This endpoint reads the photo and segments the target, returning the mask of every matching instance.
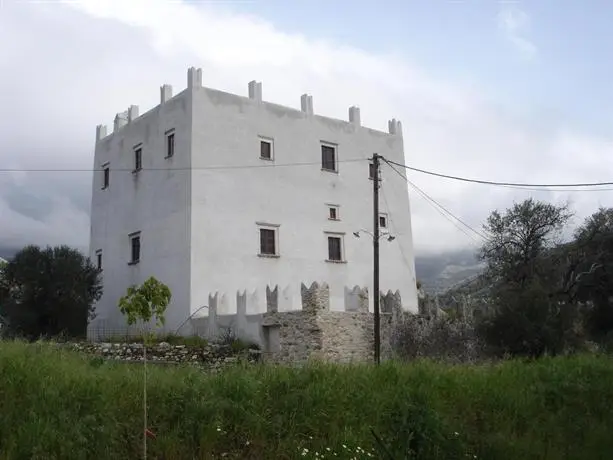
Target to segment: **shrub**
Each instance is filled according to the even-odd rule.
[[[441,316],[408,315],[400,322],[396,328],[393,339],[396,354],[403,359],[429,358],[453,362],[474,362],[484,357],[482,344],[477,335],[472,321],[450,317],[441,312]]]

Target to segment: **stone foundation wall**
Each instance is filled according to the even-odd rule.
[[[358,300],[352,303],[351,311],[330,311],[328,285],[313,283],[310,287],[302,286],[302,310],[294,312],[278,312],[273,298],[268,299],[269,312],[264,314],[263,325],[265,330],[264,357],[267,361],[286,363],[302,362],[312,359],[343,363],[352,362],[371,362],[374,358],[374,314],[368,311],[368,291],[356,288],[351,292],[352,298]],[[381,297],[381,357],[386,360],[392,356],[392,340],[395,321],[402,313],[400,295],[391,292]]]
[[[292,312],[278,312],[266,314],[263,321],[263,325],[265,341],[264,346],[264,358],[267,362],[280,363],[298,363],[307,361],[318,354],[322,347],[322,332],[316,320],[316,313],[307,311],[296,311]]]
[[[173,345],[163,342],[147,347],[147,364],[184,365],[190,365],[209,370],[215,370],[241,362],[255,363],[261,359],[259,350],[233,350],[230,346],[226,346],[213,344],[202,346]],[[101,343],[83,342],[81,343],[67,343],[58,345],[93,357],[97,357],[110,361],[129,363],[144,363],[143,343]]]

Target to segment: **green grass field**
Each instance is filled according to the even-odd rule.
[[[526,362],[512,361],[486,366],[452,366],[430,363],[349,366],[315,365],[301,369],[261,366],[230,369],[218,375],[207,375],[194,369],[149,367],[148,385],[150,426],[157,438],[148,440],[148,459],[199,459],[212,458],[279,459],[308,458],[454,459],[467,458],[520,460],[537,459],[610,459],[613,451],[613,359],[600,356],[578,356]],[[55,349],[49,345],[0,342],[0,459],[142,459],[143,408],[142,403],[143,368],[139,365],[109,364]],[[383,442],[376,442],[374,432]]]

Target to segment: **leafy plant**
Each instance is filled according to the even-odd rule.
[[[171,299],[171,291],[167,286],[152,276],[140,286],[130,286],[127,290],[127,294],[120,299],[119,304],[120,311],[127,317],[127,324],[132,325],[141,320],[145,325],[154,319],[157,327],[164,326],[165,320],[165,312]]]
[[[144,422],[143,443],[143,458],[147,459],[147,436],[154,436],[148,427],[147,416],[147,357],[146,353],[147,345],[152,342],[153,336],[147,328],[149,322],[154,319],[157,327],[163,326],[165,322],[165,312],[171,299],[171,291],[165,284],[158,281],[155,277],[151,276],[140,287],[134,286],[130,286],[127,291],[127,294],[120,299],[119,304],[120,311],[126,316],[128,325],[132,325],[142,320],[143,325],[143,362],[144,366],[143,401]]]

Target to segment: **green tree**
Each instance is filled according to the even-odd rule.
[[[591,306],[586,311],[586,326],[589,334],[595,341],[601,341],[613,333],[613,208],[600,208],[597,212],[588,217],[575,233],[575,240],[568,247],[568,263],[566,269],[564,281],[564,290],[572,301],[578,301]]]
[[[33,339],[43,336],[54,337],[61,335],[69,337],[82,337],[86,335],[87,324],[94,316],[93,304],[102,296],[101,272],[80,252],[67,246],[47,247],[43,249],[37,246],[31,245],[23,248],[3,267],[0,282],[0,315],[7,320],[11,334]]]
[[[147,459],[147,437],[150,432],[148,427],[147,412],[148,414],[147,397],[147,347],[152,339],[152,335],[148,328],[150,322],[153,318],[157,327],[161,327],[165,322],[165,311],[171,299],[171,291],[165,284],[158,281],[155,277],[151,276],[140,286],[130,286],[127,290],[126,295],[121,298],[119,302],[119,306],[120,310],[126,317],[129,326],[141,321],[143,329],[142,333],[144,341],[143,346],[143,359],[144,365],[143,378],[143,417],[144,421],[143,442],[143,458]]]
[[[558,206],[529,199],[520,203],[516,203],[502,215],[496,210],[491,213],[484,228],[488,239],[479,252],[479,258],[486,262],[488,274],[490,278],[507,286],[522,287],[531,282],[532,278],[544,275],[551,267],[543,256],[555,246],[560,232],[572,216],[567,206]]]
[[[119,302],[119,306],[120,310],[126,317],[129,326],[141,321],[144,328],[153,318],[158,328],[165,324],[165,311],[171,299],[171,292],[169,288],[154,277],[150,277],[140,286],[130,286],[127,290],[126,295],[121,298]]]
[[[529,199],[514,205],[504,213],[492,212],[485,226],[488,238],[480,252],[480,258],[486,262],[486,275],[492,284],[490,291],[493,308],[479,320],[478,330],[481,336],[492,349],[499,354],[508,353],[515,355],[538,356],[546,352],[556,354],[575,344],[578,315],[574,304],[560,299],[560,267],[566,253],[559,250],[558,239],[561,231],[572,215],[566,206],[558,206]]]

